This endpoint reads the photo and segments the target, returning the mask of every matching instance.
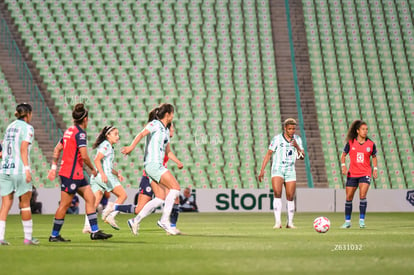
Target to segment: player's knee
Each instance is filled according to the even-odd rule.
[[[85,204],[90,205],[95,205],[95,202],[96,200],[94,195],[90,196],[84,196]]]

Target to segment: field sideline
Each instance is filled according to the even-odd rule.
[[[348,274],[353,271],[362,274],[410,274],[414,268],[414,213],[367,213],[367,229],[360,229],[357,225],[358,212],[354,214],[354,227],[347,230],[338,229],[343,221],[343,213],[326,213],[332,224],[331,230],[325,234],[317,234],[312,227],[312,222],[315,217],[324,214],[298,213],[295,217],[296,230],[282,229],[276,231],[272,229],[274,219],[272,213],[181,213],[179,220],[179,228],[187,235],[179,236],[168,236],[155,225],[160,215],[156,214],[149,217],[141,224],[140,236],[133,237],[125,223],[129,215],[119,215],[118,220],[122,230],[116,231],[100,221],[100,226],[106,232],[115,234],[112,239],[105,241],[91,241],[87,235],[81,233],[84,219],[83,215],[67,215],[61,236],[71,239],[72,243],[49,243],[48,238],[52,225],[53,215],[34,215],[34,234],[42,243],[38,246],[27,247],[23,245],[23,236],[20,217],[14,214],[8,217],[6,232],[6,238],[12,246],[0,246],[0,266],[1,274],[195,274],[274,274],[278,273],[317,274]]]

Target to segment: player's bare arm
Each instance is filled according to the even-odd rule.
[[[176,163],[178,168],[181,169],[183,168],[183,164],[182,163],[175,155],[171,150],[170,148],[170,144],[167,144],[166,151],[167,155],[172,161]]]
[[[347,173],[347,168],[345,164],[346,156],[347,154],[343,152],[341,156],[341,170],[343,175],[346,175]]]
[[[82,147],[78,149],[81,155],[81,157],[86,165],[91,169],[91,173],[95,176],[97,175],[97,173],[94,166],[91,161],[88,155],[87,149],[86,147]]]
[[[267,164],[271,158],[271,157],[273,153],[273,151],[272,150],[268,150],[263,160],[261,170],[259,176],[258,175],[259,182],[263,182],[262,181],[264,177],[265,168],[267,165]]]
[[[51,169],[49,170],[48,177],[49,180],[52,181],[54,180],[56,176],[57,164],[60,157],[61,151],[63,150],[63,146],[61,142],[60,142],[55,146],[53,154],[52,161]]]
[[[28,156],[28,148],[30,143],[26,141],[23,141],[21,145],[20,152],[22,161],[25,168],[25,172],[26,176],[26,181],[28,184],[32,180],[30,168],[29,165]],[[27,167],[29,167],[29,168],[26,168]]]
[[[102,182],[107,183],[108,181],[107,175],[104,172],[102,165],[102,160],[104,157],[105,156],[101,153],[99,151],[94,160],[94,162],[96,167],[101,176]]]
[[[131,152],[133,151],[136,146],[141,140],[143,138],[149,134],[150,132],[149,130],[145,129],[139,133],[134,139],[130,145],[122,148],[121,153],[127,155]]]
[[[378,176],[378,171],[377,167],[378,163],[378,159],[377,159],[376,155],[373,155],[372,158],[372,163],[374,168],[373,169],[373,176],[375,180]]]

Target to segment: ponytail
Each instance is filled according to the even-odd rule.
[[[113,130],[117,128],[109,124],[109,126],[105,126],[100,132],[97,137],[95,142],[92,147],[92,149],[96,149],[102,142],[106,140],[106,136]]]
[[[149,114],[148,118],[148,122],[150,122],[154,120],[159,119],[158,115],[159,111],[159,107],[155,107],[157,108],[152,109]]]

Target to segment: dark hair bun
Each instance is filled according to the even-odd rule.
[[[88,111],[85,107],[83,103],[77,103],[74,108],[73,113],[72,111],[72,116],[75,122],[76,123],[80,123],[82,122],[84,118],[88,116]]]
[[[26,117],[26,116],[32,112],[32,108],[30,104],[26,103],[21,103],[16,106],[15,117],[19,119]]]

